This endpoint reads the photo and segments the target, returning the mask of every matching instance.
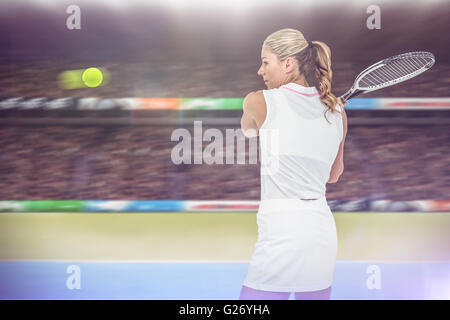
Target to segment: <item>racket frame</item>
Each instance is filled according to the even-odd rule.
[[[397,55],[384,59],[370,66],[362,71],[356,78],[353,85],[347,92],[343,94],[340,98],[344,103],[350,99],[360,94],[363,94],[396,84],[407,80],[419,75],[427,70],[433,66],[435,62],[435,57],[432,53],[423,51],[416,51]],[[428,58],[431,60],[421,68],[416,71],[406,75],[394,80],[388,81],[378,85],[373,86],[373,88],[363,89],[359,87],[359,83],[364,76],[373,71],[392,62],[392,61],[409,57],[419,57],[421,56],[424,58]]]

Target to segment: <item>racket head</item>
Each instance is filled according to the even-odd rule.
[[[362,71],[356,78],[351,89],[340,97],[343,102],[345,102],[357,95],[387,87],[410,79],[424,72],[433,66],[435,62],[435,58],[432,53],[424,51],[417,51],[415,52],[404,53],[384,59],[370,66]]]
[[[401,54],[387,58],[372,65],[364,70],[357,76],[353,87],[360,91],[367,92],[376,90],[406,81],[426,71],[433,66],[435,62],[435,58],[432,53],[423,51],[418,51]]]

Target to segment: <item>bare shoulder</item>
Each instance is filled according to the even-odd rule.
[[[257,112],[262,109],[266,106],[264,95],[262,90],[257,90],[259,91],[255,91],[248,93],[244,99],[244,108],[245,108],[250,111]]]
[[[264,95],[262,90],[257,90],[259,91],[250,92],[244,99],[243,107],[245,112],[250,113],[256,122],[259,128],[265,120],[267,110]]]

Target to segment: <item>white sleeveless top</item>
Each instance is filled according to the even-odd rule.
[[[324,113],[328,108],[321,103],[319,93],[315,87],[305,87],[292,82],[278,88],[263,90],[267,108],[266,118],[259,131],[260,143],[261,177],[261,200],[291,198],[298,199],[320,198],[326,195],[326,184],[329,179],[332,166],[337,155],[343,136],[343,125],[341,113],[328,111],[325,118]],[[341,111],[339,104],[337,109]]]

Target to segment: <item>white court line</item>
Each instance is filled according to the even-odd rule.
[[[107,259],[103,260],[93,259],[76,259],[72,260],[64,259],[0,259],[0,263],[3,262],[44,262],[67,263],[232,263],[230,264],[237,263],[246,264],[250,262],[250,260],[152,260],[148,259],[138,260],[123,260],[125,259],[117,260]],[[388,260],[338,260],[335,262],[356,263],[379,263],[402,264],[413,264],[432,263],[449,264],[450,260],[431,260],[427,261],[407,260],[398,261]]]
[[[119,260],[103,259],[105,260],[91,259],[75,259],[71,260],[65,259],[0,259],[0,262],[51,262],[74,263],[135,263],[249,263],[251,260],[144,260],[129,260],[123,259]]]

